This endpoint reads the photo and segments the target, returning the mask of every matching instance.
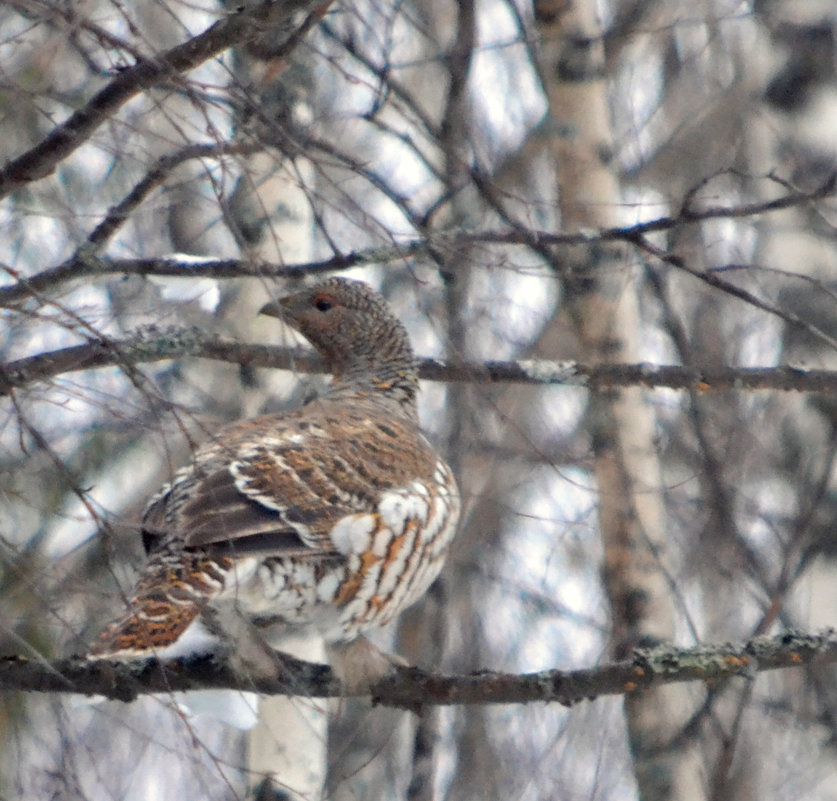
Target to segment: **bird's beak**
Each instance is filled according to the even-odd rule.
[[[266,304],[259,310],[259,314],[273,317],[283,319],[285,315],[284,305],[280,299]]]

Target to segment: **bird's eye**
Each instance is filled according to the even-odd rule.
[[[313,305],[318,311],[325,312],[332,308],[334,304],[331,298],[320,294],[313,299]]]

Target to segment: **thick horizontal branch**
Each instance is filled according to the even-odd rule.
[[[66,121],[57,126],[39,143],[24,153],[8,162],[0,171],[0,199],[24,185],[49,175],[59,163],[86,142],[90,135],[124,104],[139,93],[176,75],[193,69],[226,49],[257,35],[262,26],[267,23],[276,24],[282,16],[289,16],[299,9],[313,5],[313,0],[286,0],[282,2],[264,3],[253,9],[238,10],[226,16],[195,37],[153,58],[148,58],[122,70],[83,106],[70,115]]]
[[[122,662],[89,661],[80,656],[52,663],[16,657],[0,658],[0,690],[94,694],[128,702],[143,694],[212,689],[242,689],[270,695],[299,695],[309,697],[333,697],[349,695],[370,695],[377,704],[412,709],[433,705],[553,702],[569,705],[585,699],[636,692],[659,685],[697,681],[716,681],[738,676],[751,677],[764,671],[837,661],[837,635],[830,629],[818,634],[790,632],[771,638],[759,637],[742,644],[727,644],[680,649],[668,646],[637,650],[632,659],[581,670],[566,671],[552,670],[520,675],[483,671],[465,675],[440,675],[409,667],[394,668],[393,674],[374,686],[346,694],[327,666],[307,663],[282,655],[283,675],[264,679],[248,676],[245,682],[225,664],[210,657],[196,657],[163,663],[153,660]]]
[[[760,368],[720,367],[714,369],[640,363],[591,366],[575,362],[542,360],[494,361],[472,364],[451,364],[432,359],[420,359],[419,366],[421,378],[434,381],[480,383],[513,383],[580,386],[595,390],[636,386],[704,391],[752,390],[795,391],[837,394],[837,372],[781,366]],[[158,329],[149,326],[124,339],[103,339],[23,358],[0,366],[0,395],[68,373],[111,366],[125,366],[184,357],[200,357],[247,366],[296,370],[300,372],[324,372],[324,366],[312,351],[226,341],[195,328]]]

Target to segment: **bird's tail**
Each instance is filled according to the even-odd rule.
[[[88,653],[88,659],[128,659],[140,656],[156,655],[175,644],[197,618],[204,607],[222,591],[231,560],[225,557],[210,558],[204,554],[184,552],[177,554],[162,552],[153,556],[143,571],[129,604],[127,614],[107,627],[97,639]]]

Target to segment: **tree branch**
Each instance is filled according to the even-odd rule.
[[[527,229],[476,232],[452,236],[446,241],[415,240],[398,245],[351,252],[312,262],[276,265],[235,259],[220,260],[167,257],[144,259],[123,259],[100,257],[97,252],[101,244],[169,170],[188,158],[216,156],[247,149],[256,145],[196,144],[161,159],[121,204],[113,208],[76,254],[65,262],[30,277],[18,277],[18,283],[0,288],[0,307],[10,307],[69,281],[92,276],[114,274],[227,279],[245,277],[278,278],[297,278],[303,275],[348,269],[359,265],[387,263],[429,253],[433,247],[454,250],[479,244],[517,245],[534,247],[538,253],[545,247],[589,245],[609,241],[626,242],[697,278],[796,325],[804,324],[801,320],[724,281],[716,270],[703,272],[690,269],[683,259],[654,245],[644,235],[714,219],[751,217],[812,202],[836,194],[837,172],[812,192],[796,192],[765,202],[726,207],[712,207],[698,211],[685,209],[677,217],[664,217],[631,226],[570,233],[557,233]],[[0,170],[0,192],[4,172]]]
[[[486,231],[451,236],[446,243],[418,239],[392,247],[372,248],[299,264],[259,264],[239,259],[193,259],[170,257],[151,259],[117,259],[101,257],[97,252],[107,238],[124,219],[171,170],[186,159],[217,156],[258,147],[254,145],[196,144],[161,159],[123,201],[112,209],[74,256],[63,263],[27,278],[18,276],[18,283],[0,288],[0,307],[8,308],[72,280],[110,274],[164,276],[183,278],[295,278],[370,264],[381,264],[429,253],[432,246],[453,250],[478,244],[522,245],[536,248],[594,244],[598,242],[619,241],[627,242],[717,288],[728,292],[795,325],[805,324],[793,315],[786,314],[720,278],[717,271],[702,272],[688,268],[684,260],[653,245],[644,235],[686,224],[733,217],[749,217],[798,206],[833,195],[837,184],[837,172],[811,192],[795,192],[769,201],[727,207],[717,206],[699,211],[684,209],[679,217],[663,217],[627,227],[559,234],[534,230]],[[4,173],[0,170],[0,192]]]
[[[419,360],[420,378],[434,381],[480,383],[510,383],[577,386],[593,389],[635,386],[703,391],[756,390],[793,391],[837,394],[837,372],[781,366],[758,368],[722,366],[717,368],[646,364],[609,364],[592,366],[572,361],[526,360],[454,364],[426,358]],[[14,390],[67,373],[112,366],[123,366],[184,357],[197,357],[249,366],[320,373],[325,371],[324,365],[312,350],[232,342],[194,328],[158,328],[150,325],[123,339],[91,338],[86,343],[19,359],[0,366],[0,395],[7,395]]]
[[[213,689],[251,690],[268,695],[299,695],[309,697],[345,697],[351,695],[371,695],[374,703],[415,710],[425,705],[442,705],[555,702],[567,705],[605,695],[621,695],[666,684],[700,681],[718,681],[738,676],[753,678],[758,672],[837,662],[837,633],[832,628],[816,634],[789,632],[773,637],[756,637],[742,644],[704,645],[682,649],[667,645],[635,651],[632,659],[573,671],[552,670],[520,675],[483,671],[462,675],[441,675],[410,667],[394,667],[392,675],[368,688],[349,693],[341,688],[330,668],[281,655],[283,675],[269,678],[239,677],[227,664],[207,655],[163,662],[152,659],[129,662],[112,662],[73,657],[52,663],[13,656],[0,659],[0,690],[94,694],[128,702],[144,694]]]
[[[74,266],[81,268],[87,266],[83,253],[98,253],[113,235],[129,218],[131,214],[153,191],[164,183],[168,177],[178,166],[192,159],[217,158],[226,155],[249,155],[264,149],[262,145],[254,143],[217,142],[219,143],[194,143],[161,157],[121,201],[108,209],[107,215],[100,221],[76,254],[69,260],[58,267],[67,273],[59,280],[64,281],[75,277],[72,272]],[[51,283],[54,283],[57,277],[54,271]]]
[[[656,257],[661,261],[687,273],[698,280],[710,286],[747,303],[752,306],[775,316],[792,326],[807,332],[837,351],[837,340],[819,328],[795,314],[763,300],[749,291],[723,279],[718,270],[704,271],[691,267],[684,258],[656,246],[645,237],[637,234],[633,239],[635,245]]]
[[[21,302],[44,294],[70,281],[113,274],[161,277],[230,279],[251,277],[266,278],[299,278],[303,275],[315,275],[327,272],[342,270],[361,265],[386,263],[415,256],[427,251],[427,244],[418,241],[395,247],[378,248],[337,255],[327,259],[287,265],[269,264],[237,259],[214,259],[198,257],[164,257],[144,259],[121,259],[96,256],[95,248],[82,246],[77,254],[63,263],[50,268],[30,277],[19,277],[18,283],[0,288],[0,308],[14,308]]]
[[[8,162],[0,172],[0,199],[26,184],[49,175],[59,163],[86,142],[95,130],[132,97],[180,73],[191,70],[228,48],[242,42],[255,35],[266,22],[277,23],[282,16],[289,16],[296,11],[314,5],[315,0],[285,0],[281,2],[264,3],[255,8],[238,10],[219,20],[202,33],[154,58],[148,58],[124,69],[83,106],[77,110],[64,122],[57,126],[39,143],[24,153]]]

